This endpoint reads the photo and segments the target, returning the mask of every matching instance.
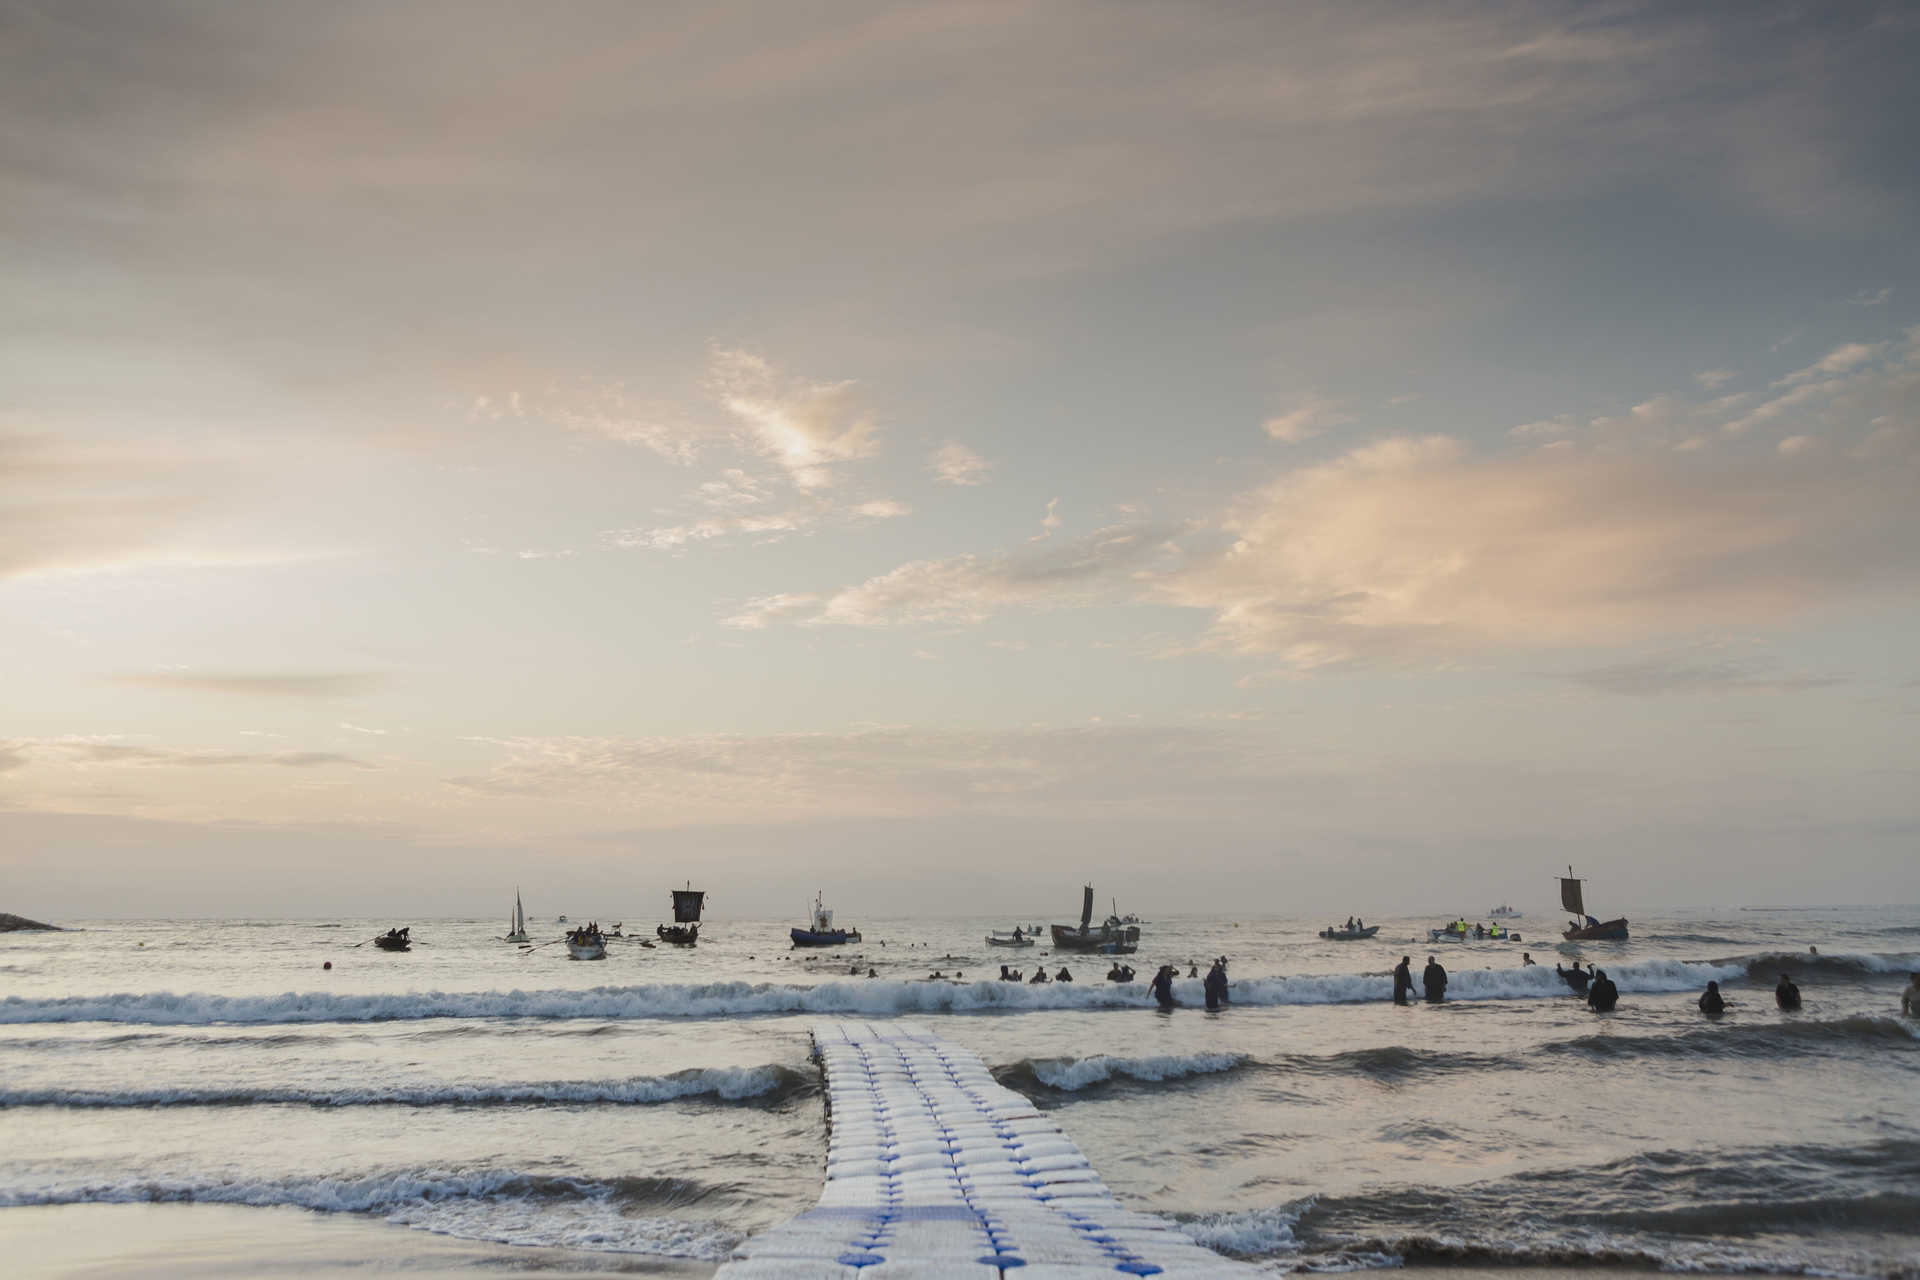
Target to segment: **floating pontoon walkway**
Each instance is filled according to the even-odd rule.
[[[1203,1249],[1165,1219],[1123,1209],[1071,1141],[1024,1098],[998,1085],[975,1054],[943,1041],[918,1023],[820,1023],[812,1033],[827,1076],[830,1134],[826,1185],[817,1207],[740,1245],[718,1280],[1123,1280],[1154,1275],[1171,1280],[1243,1280],[1256,1270]]]

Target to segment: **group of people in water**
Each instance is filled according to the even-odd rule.
[[[1774,993],[1777,1007],[1784,1011],[1798,1011],[1801,1007],[1801,994],[1788,971],[1781,971]],[[1701,1012],[1711,1017],[1720,1015],[1727,1009],[1728,1003],[1720,991],[1718,981],[1709,981],[1705,990],[1698,999],[1697,1004]]]
[[[1072,974],[1066,966],[1062,965],[1054,975],[1050,978],[1044,965],[1038,965],[1030,978],[1025,976],[1023,970],[1002,964],[1000,968],[999,981],[1025,982],[1031,985],[1044,984],[1051,982],[1063,982],[1070,983],[1074,981]]]

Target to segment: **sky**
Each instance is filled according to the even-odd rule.
[[[0,908],[35,916],[448,914],[593,905],[637,915],[691,878],[723,916],[790,915],[818,888],[842,915],[1073,914],[1083,880],[1141,913],[1471,913],[1501,901],[1548,911],[1565,864],[1587,876],[1590,908],[1920,901],[1920,88],[1920,11],[1903,4],[1112,3],[264,4],[0,0]]]

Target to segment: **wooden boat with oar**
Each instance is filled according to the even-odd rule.
[[[674,945],[691,947],[697,944],[705,892],[691,890],[690,880],[684,890],[670,890],[673,903],[674,925],[656,925],[656,934],[659,939]]]
[[[1027,948],[1036,945],[1034,936],[1021,927],[1017,925],[1012,931],[994,930],[985,935],[984,941],[988,946],[1018,948]]]
[[[410,926],[390,930],[385,934],[376,937],[371,941],[381,950],[392,952],[407,952],[410,948]]]
[[[565,939],[570,960],[603,960],[606,955],[606,938],[595,922],[569,930]]]
[[[1056,924],[1049,926],[1054,949],[1114,955],[1135,953],[1141,932],[1139,925],[1126,923],[1115,913],[1097,926],[1092,924],[1093,886],[1085,885],[1083,893],[1083,908],[1078,926]]]
[[[1560,879],[1562,906],[1576,917],[1562,934],[1566,941],[1625,941],[1629,939],[1628,920],[1624,917],[1601,921],[1586,912],[1582,890],[1583,880],[1573,877],[1573,869],[1569,864],[1567,876]]]

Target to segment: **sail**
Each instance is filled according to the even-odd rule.
[[[1582,891],[1582,880],[1576,878],[1564,877],[1560,879],[1561,889],[1561,900],[1564,909],[1578,916],[1584,917],[1586,913],[1584,906]]]
[[[525,934],[525,917],[520,892],[516,889],[516,900],[510,932],[514,934]]]
[[[674,917],[676,923],[688,923],[700,921],[705,891],[694,891],[690,889],[670,891],[673,899]]]
[[[1084,889],[1083,904],[1080,921],[1082,931],[1088,930],[1093,910],[1094,894],[1092,885],[1086,885]]]

